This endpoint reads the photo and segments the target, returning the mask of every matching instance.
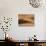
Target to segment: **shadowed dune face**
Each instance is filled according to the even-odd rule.
[[[30,14],[19,14],[18,17],[18,24],[22,26],[33,26],[34,24],[34,15]]]

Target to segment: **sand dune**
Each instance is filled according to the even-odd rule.
[[[18,19],[18,23],[22,25],[22,24],[25,25],[34,25],[34,16],[30,14],[22,14],[24,15],[19,15]]]

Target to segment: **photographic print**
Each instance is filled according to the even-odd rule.
[[[18,17],[18,22],[19,26],[34,26],[34,15],[32,14],[19,14]]]

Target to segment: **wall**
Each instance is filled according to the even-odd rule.
[[[44,22],[46,13],[46,8],[44,8],[45,6],[39,8],[35,8],[31,7],[28,0],[0,0],[0,16],[3,16],[1,17],[5,16],[8,17],[6,16],[14,18],[13,19],[12,25],[10,31],[8,31],[8,33],[10,36],[11,37],[14,39],[19,40],[26,40],[30,38],[28,37],[32,37],[35,33],[37,35],[37,39],[41,40],[45,40],[45,33],[44,35],[45,31],[45,20]],[[21,13],[25,14],[23,13],[28,14],[34,14],[35,18],[35,26],[33,27],[19,27],[18,24],[18,14],[20,13]],[[0,39],[4,39],[4,37],[2,37],[4,33],[2,32],[4,31],[0,31],[0,36],[1,34]],[[3,34],[2,35],[2,33],[3,33]]]

